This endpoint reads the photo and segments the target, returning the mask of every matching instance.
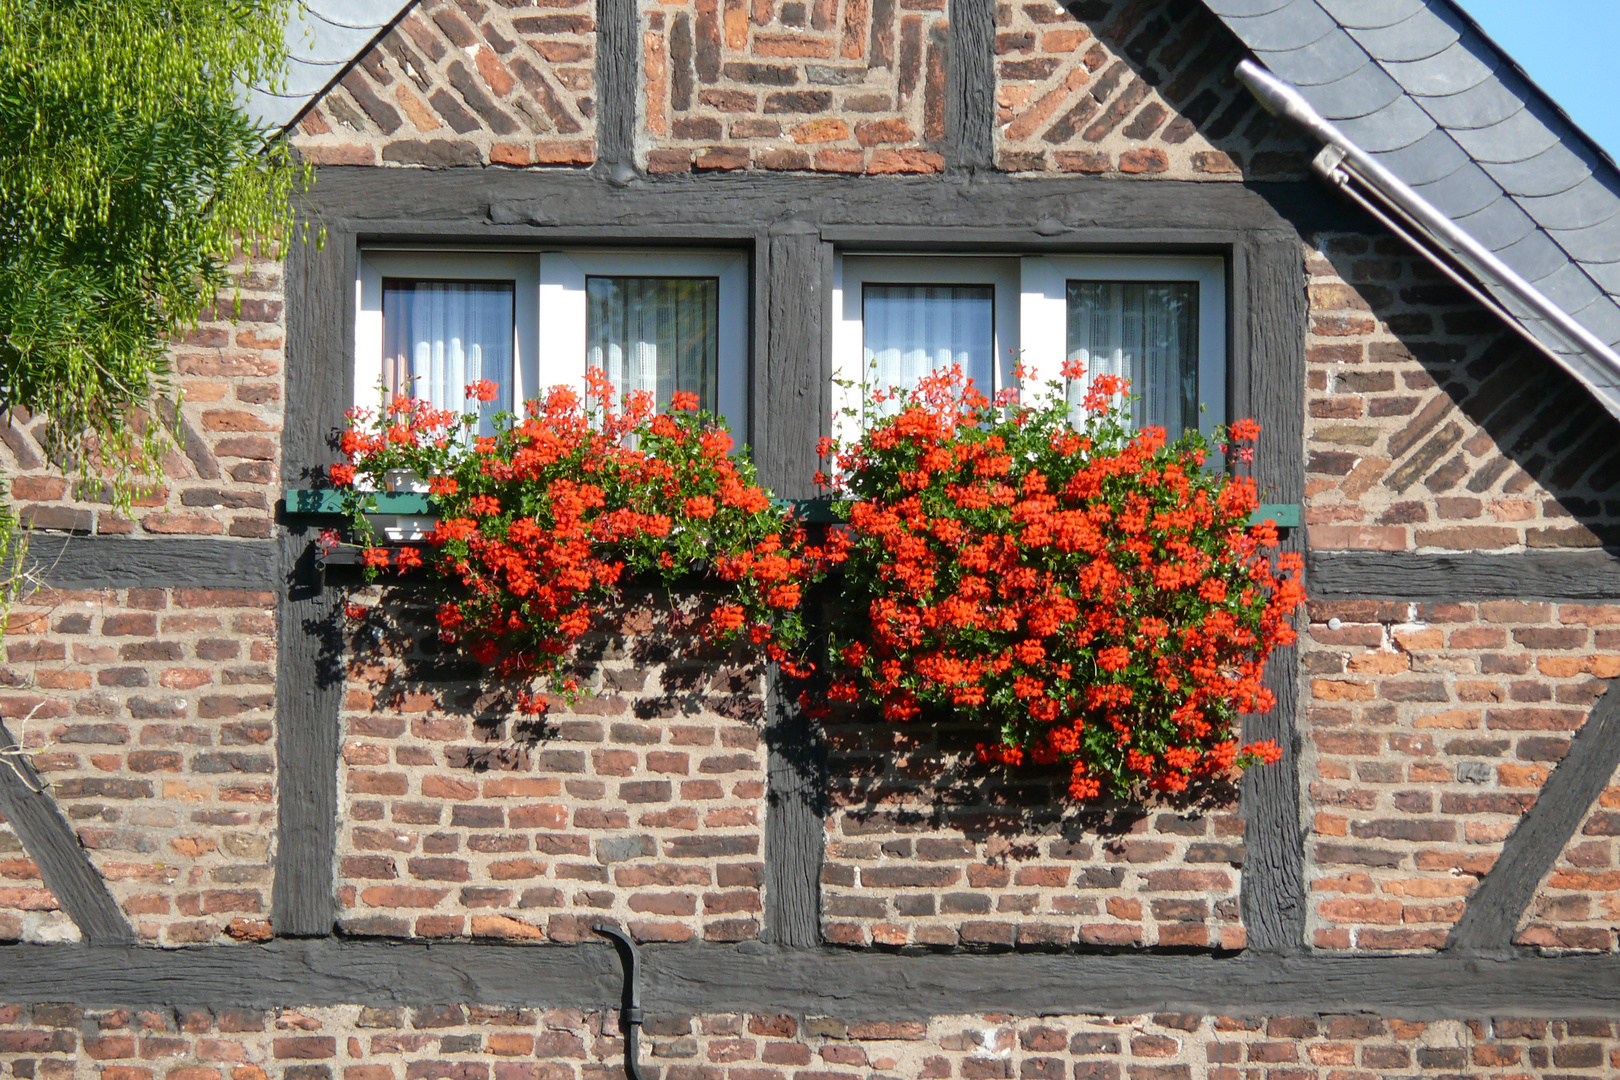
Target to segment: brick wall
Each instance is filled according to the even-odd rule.
[[[1620,669],[1620,607],[1500,601],[1463,605],[1317,601],[1310,604],[1310,626],[1301,651],[1306,699],[1303,773],[1311,822],[1306,854],[1311,903],[1308,938],[1317,948],[1404,951],[1438,949],[1473,889],[1583,723],[1591,704]]]
[[[168,946],[267,937],[274,822],[274,594],[188,588],[98,592],[37,591],[20,599],[7,624],[0,715],[25,749],[142,940]]]
[[[78,930],[60,910],[54,895],[43,884],[36,865],[27,854],[16,834],[0,814],[0,942],[77,940]],[[1,760],[0,769],[9,767]]]
[[[1310,157],[1303,142],[1263,111],[1232,74],[1247,53],[1239,42],[1202,4],[1175,0],[1086,0],[1061,6],[1048,0],[1004,0],[996,5],[997,103],[996,158],[999,169],[1201,180],[1283,179],[1302,176]]]
[[[1005,1015],[968,1015],[879,1022],[847,1022],[829,1017],[749,1014],[671,1015],[649,1014],[643,1068],[650,1080],[827,1080],[875,1075],[927,1080],[1246,1080],[1347,1080],[1380,1075],[1563,1078],[1607,1076],[1620,1066],[1620,1044],[1612,1021],[1579,1019],[1496,1019],[1419,1021],[1352,1015],[1233,1017],[1182,1015],[1010,1017]],[[0,1006],[0,1074],[24,1080],[478,1080],[604,1080],[618,1074],[622,1051],[614,1011],[518,1009],[456,1004],[412,1008],[328,1007],[298,1011],[83,1009],[75,1005]]]
[[[1583,818],[1574,835],[1541,884],[1529,908],[1523,916],[1517,942],[1549,952],[1614,951],[1620,947],[1616,934],[1620,927],[1620,773],[1616,775]]]
[[[1499,321],[1394,239],[1337,235],[1317,238],[1307,254],[1312,309],[1308,343],[1307,516],[1313,548],[1504,550],[1516,548],[1594,547],[1620,537],[1620,426],[1577,383],[1501,327]]]
[[[488,4],[474,0],[423,0],[351,68],[334,88],[303,115],[295,127],[293,142],[307,161],[320,165],[454,166],[459,165],[589,165],[594,158],[594,99],[595,5],[587,1]]]
[[[541,725],[509,711],[500,690],[461,662],[436,654],[435,632],[415,595],[370,593],[374,613],[356,637],[344,703],[338,879],[343,925],[349,933],[409,936],[473,936],[562,941],[596,940],[589,927],[604,918],[627,927],[639,940],[737,940],[758,937],[762,904],[765,755],[757,724],[762,713],[761,673],[717,655],[677,651],[659,629],[656,599],[632,609],[620,634],[585,646],[596,662],[579,674],[590,692],[570,708],[561,701]]]
[[[948,34],[944,0],[691,0],[642,5],[645,77],[642,124],[647,142],[646,167],[656,173],[745,168],[813,170],[840,173],[931,173],[943,170],[945,75]]]
[[[856,173],[935,173],[943,171],[949,31],[945,0],[650,0],[642,5],[638,156],[649,173],[750,169]],[[1182,0],[1085,0],[1066,9],[1048,0],[999,3],[996,13],[996,166],[1004,170],[1217,180],[1297,178],[1305,171],[1306,147],[1257,106],[1231,74],[1246,51],[1202,6]],[[594,7],[583,0],[538,5],[459,0],[424,0],[300,119],[293,142],[313,163],[336,165],[589,165],[594,158]]]
[[[78,488],[49,457],[40,440],[44,419],[16,409],[0,414],[0,474],[5,476],[9,501],[24,522],[41,529],[117,535],[212,535],[259,538],[272,536],[272,510],[279,493],[279,434],[282,425],[283,289],[280,263],[263,260],[235,266],[240,306],[229,296],[222,297],[218,309],[171,349],[175,384],[183,393],[181,408],[168,425],[179,447],[166,461],[163,485],[138,500],[130,517],[112,510],[99,487]]]
[[[1244,828],[1230,791],[1190,808],[1080,812],[1063,804],[1064,777],[997,773],[975,763],[972,752],[983,731],[918,723],[902,725],[866,720],[828,725],[830,798],[823,877],[823,932],[828,941],[844,945],[1009,947],[1122,946],[1243,947],[1237,900]]]

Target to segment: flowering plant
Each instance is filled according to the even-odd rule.
[[[1291,617],[1304,598],[1299,555],[1279,553],[1274,523],[1248,524],[1258,500],[1253,479],[1203,469],[1210,443],[1193,431],[1168,444],[1162,428],[1131,429],[1128,413],[1109,402],[1127,388],[1117,377],[1096,377],[1077,423],[1059,386],[1041,403],[1020,406],[1011,393],[987,401],[955,368],[931,374],[850,447],[823,440],[822,456],[836,455],[838,473],[817,480],[842,499],[850,529],[841,587],[850,624],[834,634],[831,700],[875,703],[888,720],[905,721],[932,707],[979,719],[994,735],[977,749],[981,762],[1070,766],[1069,793],[1076,799],[1186,790],[1191,782],[1280,757],[1272,742],[1240,746],[1235,730],[1240,713],[1267,711],[1275,702],[1260,680],[1268,653],[1295,640]],[[1249,460],[1259,425],[1241,420],[1216,437],[1231,459]]]
[[[440,636],[504,678],[546,680],[554,692],[571,693],[577,686],[562,674],[571,649],[615,599],[627,575],[654,575],[666,583],[698,573],[722,587],[705,591],[690,619],[710,640],[729,641],[742,634],[788,665],[804,637],[800,594],[819,557],[792,518],[773,506],[745,455],[736,455],[723,422],[699,410],[696,395],[676,392],[668,413],[655,413],[651,394],[635,392],[614,409],[615,390],[600,369],[589,370],[586,397],[561,386],[529,404],[522,419],[499,413],[488,434],[480,435],[481,416],[441,411],[424,402],[396,395],[377,416],[355,408],[341,446],[350,463],[331,468],[332,480],[348,487],[355,530],[368,545],[361,558],[371,577],[391,566],[402,572],[424,563],[417,547],[378,547],[364,515],[371,497],[353,485],[378,480],[387,470],[408,469],[425,478],[441,516],[427,539],[433,566],[443,578],[463,585],[443,599],[436,612]],[[544,695],[523,691],[518,699],[521,710],[545,712]],[[469,398],[492,401],[495,387],[483,381],[467,388]]]

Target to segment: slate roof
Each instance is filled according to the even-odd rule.
[[[1268,69],[1295,86],[1319,113],[1603,341],[1620,346],[1620,170],[1452,0],[1203,0]],[[278,94],[256,87],[248,92],[248,110],[276,127],[284,126],[336,79],[414,0],[304,0],[305,12],[290,20],[286,36],[292,56],[287,84]],[[1620,375],[1552,332],[1515,299],[1486,282],[1496,299],[1563,360],[1615,415],[1620,417]]]
[[[275,93],[262,86],[248,87],[243,98],[246,114],[277,130],[288,126],[309,103],[331,85],[414,0],[303,0],[302,8],[295,2],[284,34],[290,56],[285,84]]]
[[[1620,344],[1620,170],[1451,0],[1205,0],[1208,5],[1274,74],[1294,84],[1317,111],[1604,342]],[[1512,298],[1492,288],[1492,293],[1589,386],[1611,412],[1620,417],[1620,376],[1554,335]]]

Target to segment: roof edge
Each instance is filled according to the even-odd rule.
[[[286,135],[320,102],[327,97],[370,51],[377,47],[381,40],[394,30],[409,12],[417,7],[421,0],[399,0],[397,10],[366,39],[362,45],[338,64],[332,76],[316,90],[308,94],[287,121],[267,127],[267,134],[272,138]],[[295,12],[299,11],[334,26],[343,25],[328,19],[299,0],[289,10],[289,26]],[[367,29],[363,26],[354,26],[349,29]],[[294,95],[286,95],[294,100]]]
[[[1620,355],[1455,222],[1382,165],[1312,107],[1299,90],[1252,59],[1244,59],[1237,68],[1237,76],[1267,111],[1294,122],[1327,148],[1313,160],[1313,171],[1356,201],[1409,242],[1437,267],[1503,318],[1528,341],[1593,392],[1609,411],[1620,419],[1620,405],[1613,392],[1620,383]],[[1592,378],[1594,372],[1545,340],[1525,317],[1509,309],[1507,299],[1525,307],[1573,351],[1610,377],[1611,385],[1604,388]],[[1486,296],[1499,290],[1508,297]]]

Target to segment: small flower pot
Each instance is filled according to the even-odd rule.
[[[399,542],[423,540],[435,526],[437,518],[433,516],[380,513],[366,516],[379,535],[390,541]],[[384,471],[383,478],[385,490],[391,494],[427,494],[430,490],[430,483],[414,471],[405,469],[392,469]]]
[[[385,489],[390,493],[416,493],[425,494],[430,491],[430,483],[412,470],[400,469],[391,469],[384,472]]]

